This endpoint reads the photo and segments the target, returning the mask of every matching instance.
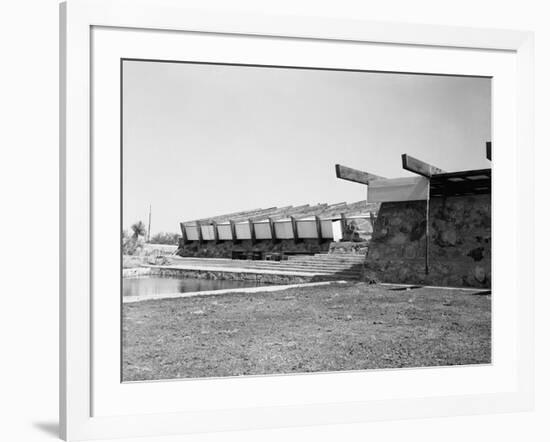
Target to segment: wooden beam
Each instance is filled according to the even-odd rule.
[[[253,220],[250,218],[249,217],[248,221],[250,233],[251,241],[253,245],[256,244],[256,238],[254,226]]]
[[[196,222],[196,226],[197,230],[199,244],[203,245],[203,238],[201,226],[199,222]]]
[[[256,208],[258,209],[243,211],[235,212],[218,216],[206,218],[202,218],[197,220],[191,220],[196,221],[203,223],[208,223],[212,221],[221,222],[225,222],[231,219],[235,219],[238,217],[245,219],[255,214],[267,211],[273,209],[266,209]]]
[[[492,161],[492,143],[493,142],[489,141],[487,142],[486,143],[486,156],[488,160]]]
[[[428,193],[430,185],[430,180],[424,177],[408,177],[404,178],[400,178],[377,180],[371,183],[368,188],[367,199],[367,203],[383,202],[425,200],[428,198]]]
[[[214,239],[216,244],[220,243],[219,234],[217,223],[216,221],[212,221],[211,224],[213,228]]]
[[[292,229],[294,243],[298,243],[299,237],[298,239],[298,234],[297,227],[296,218],[292,216],[290,216],[291,225]]]
[[[180,226],[182,234],[182,242],[184,245],[188,243],[188,239],[186,231],[185,224],[184,223],[180,223]]]
[[[277,238],[276,233],[274,222],[272,218],[268,218],[270,231],[272,242],[274,244],[278,242]]]
[[[292,215],[297,214],[295,213],[300,213],[305,210],[309,210],[310,206],[308,204],[295,207],[290,206],[289,208],[283,208],[281,211],[270,214],[266,217],[275,220],[273,221],[280,219],[285,219]]]
[[[234,245],[235,244],[239,241],[238,240],[236,234],[235,222],[233,220],[229,220],[231,236],[231,239]]]
[[[372,174],[366,172],[351,168],[338,164],[337,163],[335,167],[337,178],[367,185],[372,181],[383,177]]]
[[[251,219],[254,221],[259,220],[264,220],[273,215],[282,211],[292,209],[292,205],[280,208],[274,208],[258,211],[256,213],[252,213],[245,216],[232,217],[231,219],[237,223]]]
[[[321,244],[323,241],[322,230],[322,226],[320,217],[317,215],[315,215],[316,228],[317,234],[318,243]]]
[[[417,159],[406,154],[402,154],[402,167],[406,170],[413,172],[428,178],[435,174],[444,173],[444,171],[434,166]]]

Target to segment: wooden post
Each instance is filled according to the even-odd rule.
[[[429,227],[430,221],[430,202],[429,185],[428,187],[428,197],[426,200],[426,224],[425,237],[426,235],[425,252],[426,256],[425,257],[425,274],[428,275],[429,273],[429,255],[430,245],[429,241],[430,231]]]
[[[290,218],[292,228],[294,244],[298,242],[298,236],[296,220],[292,215]]]
[[[402,167],[406,170],[419,174],[427,179],[426,198],[426,212],[425,243],[425,274],[428,275],[430,263],[429,259],[430,243],[430,180],[433,175],[444,173],[442,169],[405,154],[402,154]]]
[[[317,215],[315,215],[316,228],[318,241],[319,244],[322,244],[323,240],[322,231],[322,225],[320,217]]]
[[[204,244],[203,243],[203,238],[201,226],[198,221],[197,223],[196,221],[196,225],[198,236],[198,240],[200,245]]]
[[[214,239],[216,244],[217,244],[220,242],[219,237],[219,235],[217,223],[216,221],[212,221],[211,223],[213,228]]]
[[[256,244],[256,239],[254,225],[253,220],[249,218],[248,220],[250,233],[251,241],[253,245]]]
[[[272,242],[274,244],[278,242],[277,238],[276,233],[274,222],[272,218],[268,218],[270,231]]]
[[[236,244],[238,240],[237,239],[236,232],[235,223],[233,220],[229,220],[231,236],[233,244]]]

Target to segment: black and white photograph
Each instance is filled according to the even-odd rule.
[[[4,68],[2,72],[2,200],[2,392],[0,441],[257,442],[405,441],[409,442],[546,441],[550,413],[548,283],[550,131],[545,129],[550,99],[550,29],[542,2],[417,1],[221,0],[25,0],[1,4]]]
[[[127,59],[122,61],[121,90],[122,225],[121,230],[122,301],[122,382],[134,381],[484,364],[491,364],[491,78],[302,68],[291,66],[266,66]]]

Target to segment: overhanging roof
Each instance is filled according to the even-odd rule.
[[[480,169],[476,170],[460,171],[456,172],[435,174],[430,177],[430,197],[441,196],[455,196],[466,195],[487,194],[491,194],[491,169]]]
[[[345,216],[351,216],[373,212],[378,212],[379,204],[375,203],[368,203],[365,199],[357,202],[351,203],[342,202],[334,204],[303,205],[294,207],[288,206],[280,208],[274,207],[266,209],[256,209],[252,211],[244,211],[191,221],[182,222],[189,226],[197,224],[210,224],[213,222],[220,224],[231,222],[241,222],[250,220],[255,221],[267,220],[270,218],[273,220],[285,219],[291,217],[297,219],[301,219],[313,216],[318,216],[323,219],[340,218],[341,214]]]

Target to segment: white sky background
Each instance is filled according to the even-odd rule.
[[[152,234],[160,231],[179,232],[179,222],[243,210],[276,206],[359,201],[366,198],[366,186],[336,179],[334,165],[338,163],[388,177],[412,176],[401,167],[401,153],[407,153],[448,171],[490,167],[485,157],[485,142],[491,140],[491,79],[478,78],[252,67],[125,61],[123,75],[123,227],[127,228],[138,219],[147,222],[149,204],[152,205]]]

